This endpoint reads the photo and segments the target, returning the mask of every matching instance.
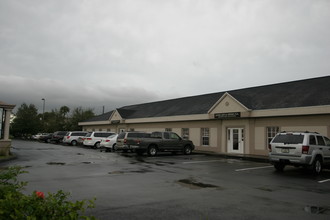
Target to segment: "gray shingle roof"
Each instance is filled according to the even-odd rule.
[[[109,120],[110,116],[112,115],[113,111],[112,111],[105,113],[101,115],[96,116],[92,118],[82,121],[84,122],[88,122],[101,121],[105,121]]]
[[[330,105],[330,76],[316,78],[296,81],[262,86],[235,90],[227,91],[233,97],[249,109],[253,110],[270,109],[285,108]],[[143,118],[184,115],[201,114],[206,114],[210,109],[226,92],[221,92],[217,93],[207,94],[181,98],[155,102],[127,106],[117,109],[123,119]],[[111,116],[112,112],[91,119],[88,121],[96,121],[100,119],[104,119]]]

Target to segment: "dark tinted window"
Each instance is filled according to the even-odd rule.
[[[309,144],[312,145],[316,145],[316,139],[314,135],[311,135],[309,138]]]
[[[303,143],[304,135],[285,134],[279,134],[281,135],[277,135],[274,139],[272,143],[276,143],[293,144],[301,144]]]
[[[325,145],[325,144],[324,140],[322,136],[317,136],[318,145],[326,146]]]
[[[101,132],[95,132],[94,135],[94,137],[107,137],[115,133]]]
[[[87,134],[83,132],[74,132],[70,134],[72,135],[70,136],[84,136]]]
[[[170,137],[169,133],[164,133],[164,139],[170,139]]]
[[[129,137],[132,138],[141,137],[139,134],[141,133],[128,133],[127,135],[128,139]]]
[[[162,133],[160,132],[153,132],[151,135],[152,138],[160,138],[161,140],[162,136]]]

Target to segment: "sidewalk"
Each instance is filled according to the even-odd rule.
[[[258,162],[269,163],[269,159],[268,156],[255,155],[251,155],[237,154],[219,153],[207,151],[195,150],[194,152],[198,153],[203,154],[214,156],[216,156],[226,158],[238,159],[245,160],[253,161]]]

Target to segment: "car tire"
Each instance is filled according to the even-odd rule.
[[[150,145],[147,152],[149,156],[156,156],[158,152],[158,150],[156,146],[155,145],[151,145],[151,147]]]
[[[77,146],[77,141],[73,140],[71,143],[72,146]]]
[[[284,168],[285,168],[285,164],[283,163],[278,162],[274,164],[274,167],[277,171],[282,172],[283,172]]]
[[[192,149],[190,145],[188,145],[184,147],[184,152],[182,152],[186,155],[190,155],[192,153]]]
[[[113,144],[111,151],[114,152],[116,152],[117,148],[116,149],[116,144]]]
[[[95,150],[96,149],[99,149],[100,147],[100,142],[96,142],[94,145]]]
[[[312,165],[312,172],[316,175],[320,174],[322,170],[323,167],[322,160],[320,157],[316,157]]]

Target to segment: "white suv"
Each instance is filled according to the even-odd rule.
[[[270,163],[274,165],[275,169],[282,172],[286,165],[290,165],[308,167],[312,168],[312,169],[315,174],[319,174],[322,170],[324,166],[330,166],[330,139],[315,132],[281,132],[276,135],[273,139],[269,145],[269,155]]]
[[[101,140],[105,140],[108,137],[116,133],[112,132],[104,132],[100,131],[98,132],[92,132],[87,134],[84,138],[83,145],[85,146],[89,146],[93,148],[100,148],[100,144]]]
[[[78,143],[79,138],[82,138],[88,134],[88,132],[80,131],[71,131],[73,132],[69,132],[64,136],[63,141],[63,143],[70,144],[73,146],[76,146]]]

